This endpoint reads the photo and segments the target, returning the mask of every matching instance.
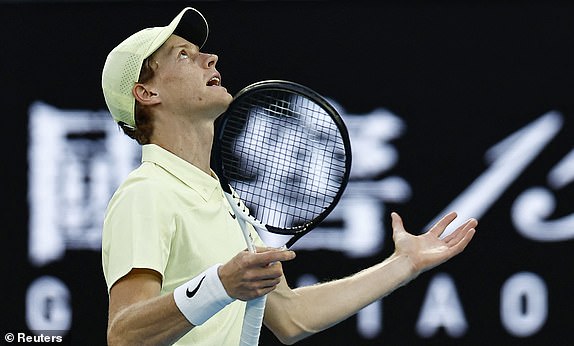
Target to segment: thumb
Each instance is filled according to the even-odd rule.
[[[392,211],[391,216],[392,222],[393,236],[406,232],[404,228],[403,222],[401,217],[400,217],[398,213]]]

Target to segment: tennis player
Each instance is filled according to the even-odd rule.
[[[238,345],[246,301],[268,294],[264,323],[281,342],[290,344],[338,323],[372,302],[385,296],[423,272],[449,259],[462,251],[472,239],[478,222],[472,218],[443,240],[438,237],[457,216],[453,213],[448,214],[425,234],[415,236],[405,231],[401,218],[395,213],[391,214],[395,251],[389,258],[352,276],[327,283],[294,289],[288,287],[282,269],[282,262],[294,259],[294,251],[266,248],[254,231],[253,236],[258,246],[258,253],[248,253],[238,222],[234,218],[215,174],[209,167],[215,119],[226,110],[233,98],[222,85],[221,75],[216,68],[218,56],[200,51],[208,36],[208,26],[202,14],[193,8],[185,8],[168,26],[144,29],[129,37],[110,52],[103,69],[102,86],[107,105],[114,119],[126,134],[142,145],[142,162],[120,186],[110,201],[104,221],[102,245],[103,270],[109,292],[109,321],[107,335],[109,345],[163,344],[200,345]]]

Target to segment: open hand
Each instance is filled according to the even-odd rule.
[[[475,234],[475,228],[478,224],[477,219],[469,219],[449,235],[443,239],[439,238],[446,228],[457,216],[456,212],[452,212],[446,215],[440,220],[427,232],[421,235],[416,236],[407,232],[404,227],[401,217],[396,213],[391,213],[393,233],[393,240],[395,244],[395,253],[398,255],[405,255],[411,260],[413,267],[414,273],[420,273],[430,269],[448,260],[463,251]]]

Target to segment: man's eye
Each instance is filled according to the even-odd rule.
[[[179,57],[181,59],[188,59],[189,57],[188,53],[186,51],[182,50],[181,52],[180,50]]]

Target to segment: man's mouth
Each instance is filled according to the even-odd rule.
[[[215,76],[213,76],[207,83],[206,85],[209,86],[220,86],[221,81],[219,77]]]

